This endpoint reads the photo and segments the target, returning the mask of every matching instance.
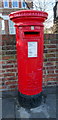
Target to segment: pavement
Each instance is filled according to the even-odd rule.
[[[11,120],[9,119],[13,120],[11,119],[16,120],[21,120],[22,119],[23,120],[24,118],[27,119],[25,118],[30,119],[31,117],[32,120],[35,119],[40,119],[44,118],[44,120],[47,119],[52,119],[52,120],[56,119],[54,120],[58,119],[58,115],[56,111],[56,107],[58,112],[58,108],[56,102],[56,100],[58,104],[58,97],[56,97],[56,93],[54,91],[53,93],[49,93],[47,94],[46,103],[42,102],[40,106],[36,107],[37,108],[26,109],[20,106],[17,99],[17,96],[13,97],[15,96],[11,97],[12,96],[8,97],[10,96],[6,97],[5,96],[2,100],[2,119],[0,120],[9,120],[7,119]]]

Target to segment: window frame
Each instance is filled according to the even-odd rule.
[[[10,1],[12,2],[12,8],[19,8],[19,2],[19,0],[14,0]],[[16,7],[13,6],[13,1],[17,1],[17,4],[18,6]]]
[[[5,22],[6,21],[2,20],[2,31],[5,30]]]
[[[5,22],[6,21],[2,20],[2,35],[5,34]]]
[[[9,7],[9,0],[3,0],[3,4],[4,8],[10,8]],[[8,2],[8,6],[6,7],[5,6],[5,1],[7,1]]]

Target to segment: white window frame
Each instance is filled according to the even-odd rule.
[[[5,22],[6,21],[2,20],[2,34],[5,34]]]
[[[3,1],[4,8],[9,8],[9,0],[4,0]],[[8,6],[6,7],[4,3],[6,1],[8,2]]]
[[[15,23],[13,23],[10,19],[9,21],[9,34],[15,34],[15,26],[14,28]],[[10,26],[10,20],[13,24],[13,27]],[[12,27],[14,31],[12,32],[11,33],[11,29]]]
[[[5,30],[5,23],[3,19],[2,22],[2,30]]]
[[[12,0],[12,8],[19,8],[19,4],[19,0]],[[18,5],[17,7],[14,7],[13,5],[13,1],[17,1]]]

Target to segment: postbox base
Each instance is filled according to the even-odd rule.
[[[25,108],[30,108],[28,109],[33,108],[34,108],[40,105],[42,101],[42,92],[36,95],[32,95],[31,96],[29,95],[20,94],[22,93],[18,92],[18,93],[18,100],[20,105]]]

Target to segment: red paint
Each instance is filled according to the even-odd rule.
[[[40,93],[41,91],[42,93],[42,75],[43,59],[43,41],[44,43],[43,36],[43,27],[44,29],[43,23],[47,18],[48,14],[44,12],[33,10],[21,10],[23,11],[19,11],[12,13],[9,15],[11,20],[14,22],[15,22],[16,26],[15,24],[16,30],[16,42],[17,52],[18,68],[18,88],[19,92],[23,93],[21,94],[30,95],[35,95]],[[28,42],[37,42],[37,57],[28,57]],[[33,27],[31,30],[31,26],[34,26],[34,30]]]

